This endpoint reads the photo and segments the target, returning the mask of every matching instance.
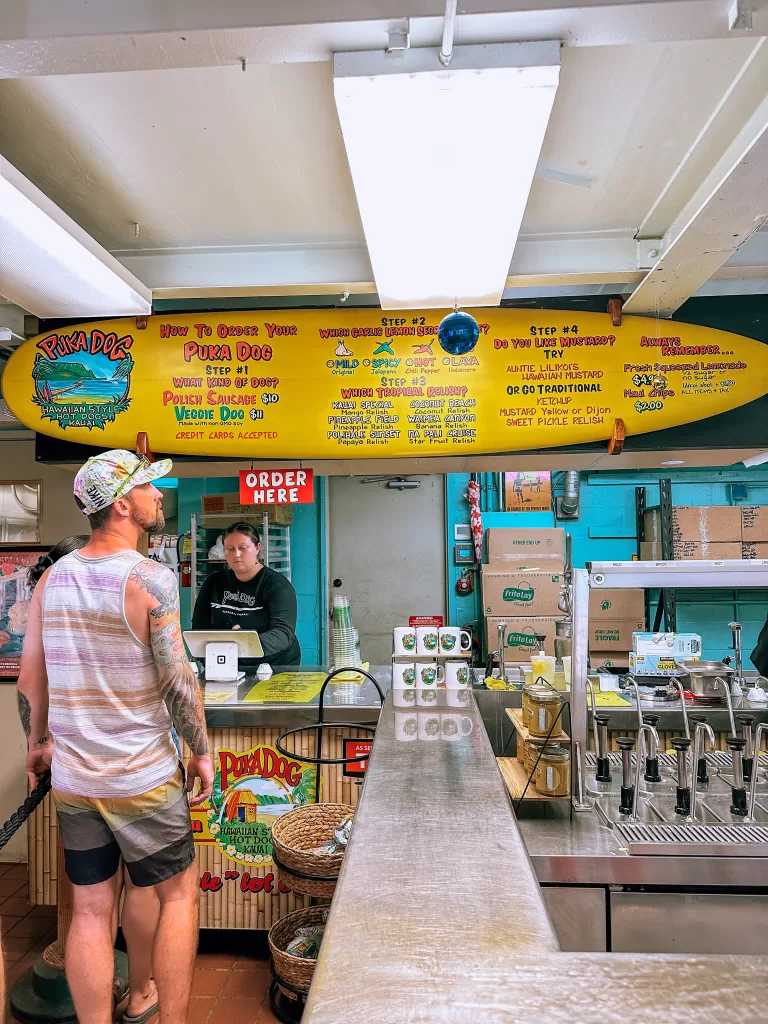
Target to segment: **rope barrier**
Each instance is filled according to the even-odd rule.
[[[40,777],[38,785],[19,807],[0,828],[0,849],[2,849],[30,816],[49,792],[51,788],[51,775],[49,771]]]

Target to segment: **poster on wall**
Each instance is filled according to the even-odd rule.
[[[140,329],[135,317],[69,326],[26,340],[10,357],[2,378],[3,395],[13,414],[26,426],[42,434],[86,444],[134,449],[138,432],[147,431],[152,450],[176,454],[273,460],[389,458],[402,456],[463,455],[541,449],[609,440],[620,418],[628,436],[690,423],[736,408],[768,393],[768,349],[759,341],[695,325],[626,315],[616,328],[607,314],[499,308],[474,309],[481,333],[472,350],[456,356],[443,350],[437,337],[442,311],[417,311],[391,317],[376,309],[251,311],[151,316]]]
[[[273,864],[271,835],[272,825],[278,817],[296,807],[315,802],[315,766],[283,756],[273,746],[259,745],[247,750],[220,749],[217,754],[212,796],[204,805],[191,809],[195,843],[214,844],[225,858],[254,869]]]
[[[48,547],[28,547],[22,550],[0,549],[0,678],[17,678],[32,593],[27,580],[28,570],[37,563],[40,555],[47,553]]]
[[[551,485],[550,472],[508,472],[504,474],[505,500],[505,511],[510,512],[528,511],[541,512],[551,512]]]

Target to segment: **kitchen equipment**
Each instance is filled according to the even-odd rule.
[[[755,724],[756,720],[755,716],[747,714],[741,714],[736,717],[736,721],[741,727],[742,735],[745,740],[745,749],[743,759],[743,771],[745,783],[751,781],[753,765],[753,751],[752,728]]]
[[[659,770],[658,749],[655,735],[652,731],[649,735],[648,744],[645,761],[645,770],[644,777],[645,781],[657,783],[662,781]],[[656,715],[645,715],[644,722],[655,730],[660,722],[660,716]]]
[[[677,659],[677,665],[687,673],[686,683],[689,690],[697,697],[717,698],[723,696],[723,687],[727,687],[734,670],[722,662],[701,660],[683,660]]]
[[[615,740],[621,751],[622,765],[622,782],[620,794],[620,805],[619,809],[622,814],[631,815],[633,810],[634,796],[634,787],[632,781],[631,753],[635,745],[635,738],[627,736],[620,736]]]
[[[602,715],[594,715],[594,720],[597,725],[597,729],[598,741],[596,753],[596,781],[601,782],[611,782],[610,761],[608,755],[608,727],[610,720],[608,716]]]
[[[732,754],[733,772],[733,780],[731,797],[732,801],[730,809],[733,814],[745,818],[748,810],[746,789],[744,784],[743,763],[743,753],[745,745],[744,737],[726,736],[726,742]]]
[[[562,661],[564,657],[572,657],[572,622],[570,618],[564,618],[555,620],[555,625],[556,635],[554,639],[554,648],[555,658]]]
[[[676,752],[678,774],[675,809],[675,813],[686,819],[690,817],[691,801],[691,789],[688,784],[687,757],[691,744],[690,737],[673,737],[671,743]]]

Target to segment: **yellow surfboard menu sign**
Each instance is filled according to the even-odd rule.
[[[438,340],[439,311],[417,311],[390,317],[378,309],[261,311],[151,316],[142,330],[133,318],[72,326],[27,340],[9,359],[2,381],[3,394],[13,414],[26,426],[44,434],[86,444],[134,449],[137,432],[146,431],[155,452],[247,458],[365,458],[506,452],[607,440],[620,417],[629,436],[688,423],[746,404],[768,392],[768,348],[751,339],[698,326],[629,316],[615,329],[608,314],[500,309],[474,310],[481,332],[474,350],[461,356],[444,352]]]

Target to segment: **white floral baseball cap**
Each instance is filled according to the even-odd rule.
[[[133,488],[153,481],[167,475],[172,469],[172,460],[166,459],[150,462],[146,457],[135,454],[127,450],[114,449],[92,457],[79,469],[74,482],[74,493],[83,506],[82,510],[85,515],[91,515],[109,506]]]

